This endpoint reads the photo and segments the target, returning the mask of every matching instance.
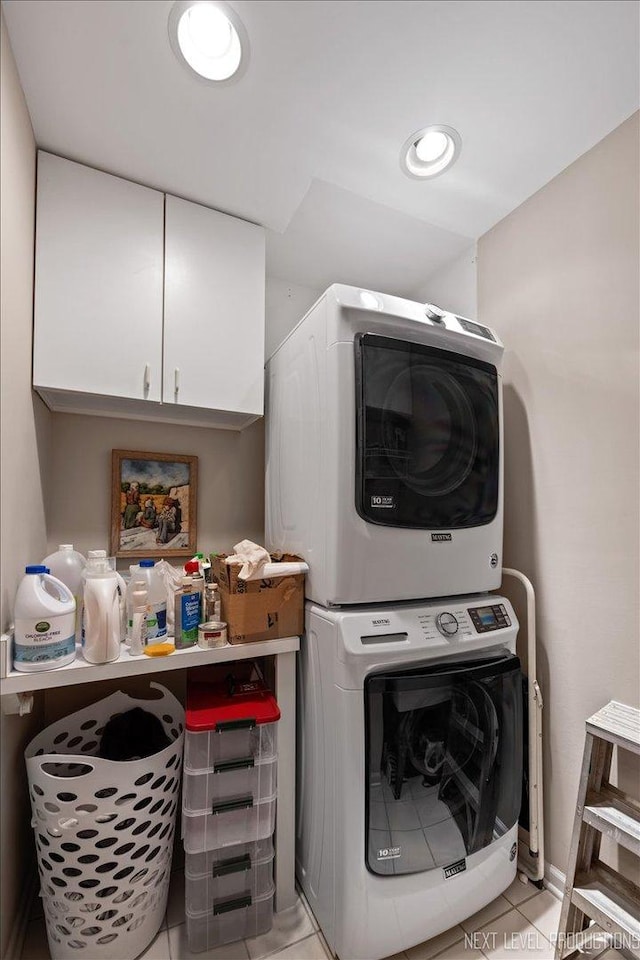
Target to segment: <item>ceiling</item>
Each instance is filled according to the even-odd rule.
[[[3,8],[39,147],[263,224],[268,228],[268,274],[319,288],[336,279],[411,295],[426,279],[634,112],[639,104],[638,4],[633,0],[230,0],[248,31],[251,47],[248,69],[238,82],[216,87],[199,81],[175,57],[167,40],[168,0],[4,0]],[[433,122],[454,126],[462,136],[462,154],[453,168],[437,180],[421,182],[405,177],[399,166],[399,149],[410,134]]]

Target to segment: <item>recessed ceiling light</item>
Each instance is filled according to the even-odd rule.
[[[449,138],[443,132],[436,130],[429,130],[415,145],[416,154],[419,160],[425,162],[432,162],[438,159],[443,155],[449,144]]]
[[[419,179],[437,177],[452,165],[459,155],[461,147],[461,139],[459,134],[451,127],[444,125],[431,125],[410,136],[403,146],[400,158],[401,167],[409,176]]]
[[[172,8],[169,19],[169,34],[172,47],[177,56],[202,78],[211,82],[220,83],[237,78],[246,65],[248,50],[248,43],[245,30],[235,11],[223,0],[179,0]]]

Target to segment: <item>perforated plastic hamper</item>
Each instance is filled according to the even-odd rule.
[[[156,699],[134,699],[120,691],[50,726],[31,741],[25,752],[43,904],[52,960],[114,960],[133,960],[149,945],[163,922],[169,886],[173,840],[181,774],[184,734],[184,709],[166,688],[151,682]],[[138,706],[158,717],[172,743],[149,758],[125,762],[108,761],[96,756],[105,724],[113,716]]]

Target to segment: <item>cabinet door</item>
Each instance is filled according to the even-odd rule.
[[[164,355],[164,401],[208,409],[261,415],[263,411],[265,244],[264,229],[194,203],[166,196]]]
[[[41,151],[38,166],[34,351],[34,386],[117,397],[161,400],[164,194]]]

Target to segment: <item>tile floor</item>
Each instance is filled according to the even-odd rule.
[[[404,866],[427,870],[439,865],[453,863],[466,856],[464,840],[460,829],[446,804],[439,798],[439,786],[425,787],[422,775],[403,780],[401,799],[396,799],[393,789],[386,781],[371,787],[369,850],[370,857],[375,855],[374,851],[391,846],[402,845]],[[395,861],[391,860],[382,865],[378,864],[379,871],[384,866],[389,874],[394,873]]]
[[[551,892],[516,880],[506,892],[478,913],[455,928],[388,960],[535,960],[552,960],[554,952],[549,939],[557,930],[561,904]],[[318,929],[318,925],[302,896],[294,907],[275,916],[272,930],[263,936],[214,949],[203,953],[193,954],[188,950],[184,920],[184,879],[180,872],[173,874],[165,923],[156,938],[139,960],[264,960],[327,960],[331,955]],[[34,911],[23,949],[22,960],[50,960],[43,917]],[[598,960],[614,960],[622,955],[612,950],[598,956]]]

